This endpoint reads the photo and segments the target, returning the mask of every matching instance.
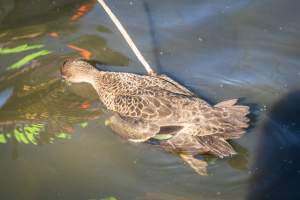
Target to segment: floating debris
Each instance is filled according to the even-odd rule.
[[[48,34],[50,35],[50,36],[54,38],[58,37],[59,36],[57,32],[52,32]]]
[[[95,4],[95,1],[92,2],[84,4],[79,7],[74,15],[70,17],[71,22],[72,21],[76,21],[79,20],[79,19],[87,14],[91,11]]]
[[[92,55],[93,54],[89,51],[83,48],[77,47],[79,46],[72,45],[68,45],[68,47],[77,51],[81,54],[84,59],[89,60],[90,60],[90,59]]]
[[[85,101],[81,104],[80,108],[85,109],[91,108],[90,107],[91,105],[89,101]]]

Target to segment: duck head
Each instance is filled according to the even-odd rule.
[[[76,83],[85,82],[93,84],[93,81],[95,76],[99,71],[86,61],[85,61],[82,59],[67,59],[63,64],[60,70],[61,70],[61,74],[64,79],[69,82]]]

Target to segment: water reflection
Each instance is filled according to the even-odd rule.
[[[58,79],[52,79],[37,85],[31,86],[25,85],[14,92],[14,94],[10,100],[4,106],[1,110],[0,121],[0,129],[1,135],[5,141],[9,139],[15,139],[20,143],[28,144],[29,143],[35,144],[52,143],[54,139],[69,137],[65,134],[72,134],[75,124],[81,124],[89,120],[98,118],[100,113],[98,108],[92,108],[88,105],[92,103],[90,102],[86,103],[86,100],[70,91],[66,89],[66,85]]]
[[[119,136],[125,140],[127,140],[129,136],[135,135],[139,135],[139,131],[136,127],[132,128],[132,125],[128,125],[127,121],[123,120],[116,114],[106,119],[105,124],[107,125]],[[165,141],[171,137],[179,131],[183,127],[166,127],[162,128],[158,134],[153,138],[147,141],[148,144],[154,145],[158,147],[162,150],[166,150],[167,152],[172,153],[179,156],[178,152],[170,147]],[[238,154],[226,159],[227,163],[233,168],[239,170],[245,171],[248,170],[248,150],[244,147],[233,141],[230,142],[230,143]],[[204,155],[204,161],[201,163],[206,175],[206,169],[207,165],[206,162],[211,165],[215,164],[218,158],[212,155]],[[198,160],[203,160],[203,155],[201,156],[197,156]],[[142,127],[147,130],[148,126]]]
[[[233,168],[238,170],[247,171],[249,168],[249,154],[248,149],[239,144],[234,142],[231,142],[231,144],[236,151],[237,151],[237,155],[233,156],[232,158],[227,161],[229,165]]]
[[[296,90],[284,97],[272,106],[269,113],[268,118],[265,122],[264,127],[260,136],[259,145],[255,163],[252,167],[252,173],[250,184],[250,189],[248,199],[262,200],[269,199],[275,200],[284,199],[295,200],[300,198],[300,192],[298,187],[300,183],[300,163],[299,159],[300,151],[300,120],[299,116],[300,112],[300,108],[299,104],[300,100],[300,90]]]

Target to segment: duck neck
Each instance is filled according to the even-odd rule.
[[[111,110],[113,109],[111,103],[111,102],[114,98],[114,91],[113,93],[116,83],[117,85],[117,80],[113,75],[112,73],[100,71],[100,73],[98,70],[98,73],[94,75],[94,77],[92,81],[91,82],[92,85],[97,92],[101,101],[102,101],[107,108]]]
[[[96,70],[92,72],[91,71],[88,75],[89,77],[88,81],[89,79],[88,83],[92,85],[92,86],[97,92],[97,93],[101,92],[102,88],[101,82],[103,81],[101,81],[103,78],[103,73],[100,71]]]

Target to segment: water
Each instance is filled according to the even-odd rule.
[[[0,55],[0,131],[1,199],[76,199],[80,200],[97,199],[113,196],[120,200],[164,200],[175,199],[179,200],[242,199],[300,199],[300,193],[297,189],[300,180],[299,145],[300,122],[298,117],[300,113],[299,104],[300,74],[299,43],[300,25],[299,2],[295,0],[269,0],[239,1],[233,0],[203,1],[190,0],[186,1],[172,0],[159,1],[117,0],[109,1],[111,7],[125,25],[144,55],[159,72],[167,74],[184,84],[205,99],[212,103],[231,98],[242,98],[242,103],[252,106],[252,127],[245,136],[232,142],[239,153],[236,157],[221,159],[209,158],[209,176],[203,177],[197,175],[177,157],[162,151],[158,148],[145,144],[132,145],[115,136],[104,123],[107,113],[97,99],[96,94],[90,86],[83,84],[67,85],[60,80],[59,67],[66,57],[80,55],[74,47],[84,48],[91,52],[91,59],[105,63],[100,68],[117,71],[126,71],[138,73],[145,73],[142,67],[137,61],[125,42],[104,12],[94,1],[18,1],[0,0],[0,46],[12,48],[25,44],[43,44],[44,47],[21,52]],[[45,49],[51,52],[15,69],[7,69],[25,56]],[[82,10],[88,11],[84,16]]]

